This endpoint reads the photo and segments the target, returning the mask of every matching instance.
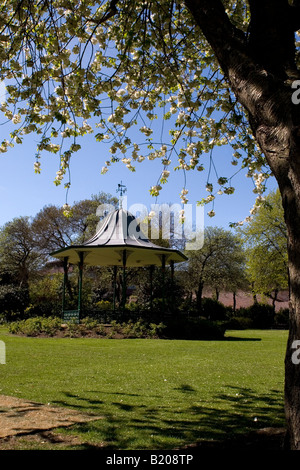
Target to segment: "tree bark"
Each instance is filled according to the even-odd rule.
[[[272,306],[275,314],[276,310],[276,304],[278,297],[278,289],[275,289],[273,298],[272,299]]]
[[[253,304],[257,304],[258,303],[257,298],[257,296],[254,289],[254,283],[252,283],[252,290]]]
[[[287,429],[287,443],[289,449],[300,450],[300,364],[293,363],[294,341],[300,341],[300,105],[293,104],[291,82],[300,76],[295,63],[295,50],[294,27],[300,21],[294,21],[292,16],[299,17],[299,6],[292,7],[287,0],[249,0],[251,19],[248,35],[237,29],[230,21],[220,0],[186,0],[185,3],[212,48],[234,94],[244,108],[254,135],[278,183],[281,194],[288,234],[288,248],[290,291],[290,324],[285,363],[285,406]]]
[[[196,293],[197,299],[197,309],[199,313],[199,315],[201,315],[202,305],[202,300],[203,290],[204,284],[202,280],[200,280],[198,284],[197,295]]]
[[[215,288],[215,292],[216,300],[219,301],[219,289],[217,288]]]
[[[289,276],[289,287],[290,291],[289,302],[289,334],[286,352],[285,363],[285,411],[287,423],[287,429],[286,444],[289,449],[296,450],[300,450],[300,364],[293,362],[292,356],[294,351],[293,344],[300,339],[300,201],[298,197],[290,191],[285,191],[284,201],[286,220],[288,231]],[[297,189],[300,190],[300,184]]]

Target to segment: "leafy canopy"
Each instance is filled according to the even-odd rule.
[[[189,259],[187,269],[187,281],[194,289],[198,289],[200,285],[206,285],[217,290],[228,289],[234,292],[241,288],[246,287],[245,272],[245,256],[241,241],[240,236],[231,232],[218,227],[206,227],[205,231],[203,248],[200,250],[188,252]]]
[[[247,269],[249,278],[253,285],[253,289],[255,293],[269,294],[273,291],[288,288],[288,265],[287,242],[287,232],[279,190],[268,194],[265,200],[251,220],[241,231],[246,249],[247,261]]]
[[[102,165],[103,174],[113,162],[121,161],[133,172],[136,165],[146,159],[160,161],[162,165],[160,178],[150,191],[156,196],[168,179],[171,167],[185,171],[207,169],[207,197],[202,200],[202,204],[213,202],[217,193],[233,194],[234,190],[232,179],[239,169],[248,167],[248,177],[254,177],[256,193],[261,197],[265,180],[269,175],[264,158],[256,146],[242,108],[231,91],[209,45],[183,2],[172,0],[136,1],[54,0],[34,2],[27,0],[7,0],[0,5],[0,78],[6,84],[7,96],[0,108],[4,117],[13,127],[9,138],[2,141],[0,151],[5,153],[11,145],[23,143],[24,135],[34,133],[40,136],[36,155],[35,172],[41,172],[41,152],[46,151],[59,155],[59,166],[54,182],[59,185],[65,178],[65,186],[69,187],[68,173],[72,154],[80,149],[80,136],[92,133],[97,141],[107,145],[107,156]],[[247,3],[241,0],[223,0],[226,11],[232,22],[245,33],[249,25],[249,14]],[[236,167],[230,176],[219,175],[214,165],[212,152],[215,147],[229,144],[232,148],[232,164]],[[184,187],[181,193],[182,202],[186,203],[188,190]]]

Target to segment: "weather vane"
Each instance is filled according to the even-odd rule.
[[[122,199],[125,192],[126,194],[127,189],[125,185],[122,184],[122,180],[121,183],[118,184],[118,189],[115,191],[120,193],[120,208],[122,208]]]

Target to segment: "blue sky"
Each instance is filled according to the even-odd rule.
[[[179,194],[185,183],[182,171],[171,172],[170,180],[163,188],[157,201],[150,195],[149,190],[151,186],[156,184],[161,170],[160,162],[153,161],[145,161],[136,165],[136,172],[132,173],[121,163],[112,165],[108,173],[101,175],[101,169],[104,163],[109,157],[107,144],[95,142],[94,135],[90,134],[81,139],[81,150],[74,155],[71,165],[71,187],[68,194],[68,204],[87,198],[101,191],[116,195],[117,184],[121,182],[127,186],[127,199],[128,209],[133,204],[139,203],[146,205],[150,212],[151,204],[158,203],[180,203]],[[4,154],[0,154],[0,195],[1,199],[0,222],[1,226],[15,217],[24,216],[33,216],[46,205],[52,204],[62,206],[66,201],[66,191],[63,185],[57,186],[53,183],[59,163],[57,155],[45,153],[41,160],[42,174],[35,174],[33,167],[35,160],[36,145],[37,139],[34,135],[28,135],[24,144],[16,146]],[[205,215],[205,226],[211,225],[229,228],[229,223],[241,220],[248,216],[255,199],[253,191],[253,182],[246,176],[246,170],[242,170],[232,181],[232,185],[237,189],[233,195],[227,195],[217,196],[214,209],[216,213],[215,217],[211,218]],[[189,203],[195,205],[197,201],[208,195],[205,188],[207,172],[189,171],[186,175],[186,186],[189,191]],[[232,152],[230,148],[222,147],[217,149],[214,160],[220,176],[225,176],[236,171],[236,167],[230,165]],[[2,126],[0,132],[0,139],[6,138],[7,126]],[[270,190],[276,188],[276,181],[272,178],[267,185]],[[212,206],[206,206],[205,213],[210,210]]]

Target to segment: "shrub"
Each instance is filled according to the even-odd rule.
[[[122,326],[122,332],[126,338],[139,338],[153,336],[153,327],[149,327],[142,319],[140,319],[136,321],[129,320],[129,322],[123,323]]]
[[[30,318],[26,320],[21,320],[15,323],[17,323],[18,324],[14,327],[19,329],[19,333],[23,333],[27,336],[35,336],[41,333],[41,323],[39,318]],[[10,333],[13,323],[11,324],[10,325]]]
[[[142,337],[145,335],[146,328],[142,321],[138,319],[137,323],[130,320],[129,322],[125,323],[122,324],[122,330],[124,335],[128,338],[137,337],[137,338]]]
[[[180,317],[170,318],[166,323],[166,327],[164,330],[164,336],[174,339],[208,340],[212,340],[223,339],[226,330],[225,323],[221,322],[214,322],[206,319],[192,318],[187,318],[182,316]]]
[[[79,324],[75,321],[68,321],[66,327],[64,331],[64,335],[72,338],[80,336],[82,336],[82,333],[84,333],[84,328],[81,327],[83,326]]]
[[[227,329],[238,330],[249,329],[253,328],[253,323],[252,319],[241,316],[242,317],[233,317],[229,319],[226,323],[226,327]]]
[[[11,322],[8,327],[10,333],[13,334],[19,334],[21,331],[21,327],[20,323],[22,322],[17,321],[19,322]]]
[[[244,317],[252,319],[252,327],[255,328],[262,329],[271,328],[274,324],[274,320],[275,314],[274,310],[272,306],[267,304],[254,303],[253,305],[247,308],[242,308],[237,311],[239,317]]]
[[[1,313],[5,316],[5,321],[10,321],[14,318],[22,318],[24,315],[24,311],[28,304],[28,291],[26,288],[22,288],[13,284],[8,284],[4,285],[0,285],[0,309]]]
[[[61,319],[58,317],[50,317],[48,318],[44,318],[43,317],[41,327],[42,325],[42,333],[43,333],[49,336],[54,336],[56,333],[61,327]]]
[[[48,336],[52,336],[56,334],[57,330],[61,327],[61,320],[56,317],[43,318],[45,317],[32,317],[34,318],[29,318],[25,320],[21,320],[14,322],[9,323],[9,332],[13,334],[19,334],[21,333],[27,336],[36,336],[40,334],[44,334]]]
[[[202,301],[202,310],[201,315],[210,320],[214,321],[221,320],[225,320],[226,318],[227,308],[220,302],[216,300],[209,298],[203,298]]]
[[[87,318],[82,319],[82,323],[84,324],[87,329],[93,329],[97,328],[98,324],[99,324],[97,320],[93,318],[89,317],[85,317]]]
[[[275,315],[274,323],[276,328],[289,328],[289,309],[287,308],[283,309],[280,309]]]
[[[112,303],[109,301],[101,300],[96,303],[96,307],[97,309],[106,311],[107,310],[111,310],[112,308]]]
[[[158,324],[152,323],[150,323],[148,333],[150,337],[159,337],[164,333],[162,332],[166,329],[166,325],[162,322]]]
[[[116,320],[112,320],[114,321],[111,321],[109,332],[109,337],[112,338],[118,334],[119,332],[120,334],[121,326]]]
[[[126,311],[131,312],[138,312],[140,310],[140,306],[137,302],[133,301],[132,302],[126,303],[125,308]]]
[[[49,275],[31,283],[29,291],[30,299],[30,316],[58,316],[61,310],[62,292],[62,282],[61,275],[56,275],[53,277]]]
[[[135,322],[131,320],[128,322],[122,324],[122,330],[123,335],[127,338],[152,338],[161,337],[162,333],[165,328],[165,326],[162,322],[158,324],[154,323],[149,324],[141,319]]]

